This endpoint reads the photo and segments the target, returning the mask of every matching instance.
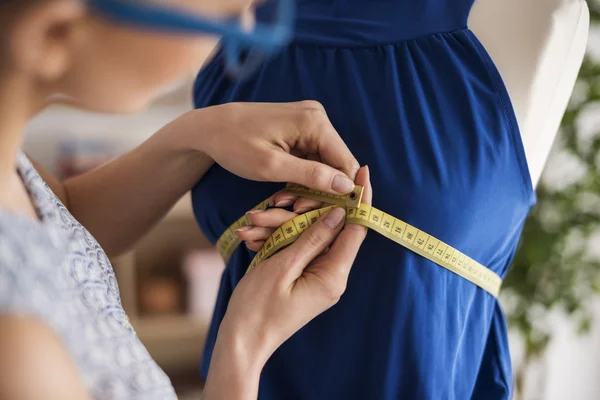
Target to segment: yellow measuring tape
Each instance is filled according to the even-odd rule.
[[[328,203],[334,205],[305,213],[286,222],[275,231],[271,237],[267,239],[248,267],[248,272],[261,262],[295,241],[303,231],[307,229],[322,216],[336,206],[341,206],[347,208],[346,223],[359,224],[375,231],[389,239],[464,278],[497,297],[503,280],[494,272],[456,249],[428,234],[376,208],[360,202],[362,197],[363,188],[357,185],[354,191],[348,195],[338,196],[312,190],[299,185],[291,185],[280,191]],[[240,227],[250,225],[249,219],[244,215],[229,227],[221,236],[217,242],[217,248],[226,263],[242,240],[234,232]],[[268,199],[255,206],[252,210],[266,210],[269,206]]]

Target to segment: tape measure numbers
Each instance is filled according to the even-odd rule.
[[[311,211],[296,217],[286,222],[274,232],[272,236],[267,239],[250,264],[248,271],[254,268],[261,262],[292,243],[317,220],[336,206],[341,206],[347,208],[346,223],[359,224],[375,231],[389,239],[464,278],[497,297],[503,280],[494,272],[456,249],[428,234],[405,222],[371,206],[361,203],[363,188],[358,185],[350,195],[338,196],[312,190],[299,185],[291,185],[281,191],[335,205]],[[248,218],[244,215],[228,228],[217,241],[217,248],[226,263],[241,242],[234,231],[240,227],[250,225]],[[269,206],[269,201],[265,200],[251,210],[266,210]]]

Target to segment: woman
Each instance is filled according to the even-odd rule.
[[[323,104],[335,128],[361,163],[370,166],[373,188],[378,194],[374,206],[428,233],[474,259],[503,278],[516,250],[522,225],[535,198],[515,116],[500,75],[478,39],[466,26],[473,0],[334,0],[298,2],[295,41],[246,81],[234,82],[221,70],[221,54],[198,75],[195,100],[198,108],[236,101],[282,101],[317,100]],[[510,399],[512,383],[506,325],[498,300],[471,282],[373,232],[365,241],[350,275],[347,290],[340,302],[291,338],[270,358],[261,376],[260,399]],[[215,241],[240,215],[281,188],[281,184],[249,182],[215,166],[193,190],[193,201],[198,224]],[[281,196],[276,201],[282,207],[294,205],[293,210],[271,210],[249,215],[253,226],[238,229],[238,236],[248,244],[232,255],[224,274],[203,364],[205,374],[216,332],[231,294],[261,244],[284,220],[317,206],[314,202]],[[268,5],[258,13],[259,20],[267,20],[273,9]],[[234,188],[246,195],[234,197]]]
[[[122,308],[113,271],[107,256],[121,253],[131,247],[216,162],[232,172],[251,179],[301,183],[329,193],[346,194],[354,188],[352,179],[368,188],[368,170],[361,169],[327,119],[319,103],[307,102],[277,105],[241,104],[190,112],[156,133],[152,138],[128,154],[92,172],[61,182],[31,163],[20,151],[25,123],[56,93],[90,109],[108,112],[133,112],[144,106],[161,86],[179,77],[205,60],[221,34],[240,50],[252,45],[274,49],[276,42],[263,43],[260,36],[244,33],[229,17],[246,13],[250,2],[239,0],[170,1],[173,9],[159,8],[157,4],[121,0],[1,0],[0,117],[0,376],[0,398],[10,400],[47,399],[167,399],[176,398],[170,382],[139,341]],[[348,273],[365,233],[363,227],[343,226],[344,210],[334,209],[315,224],[293,245],[260,265],[239,285],[220,330],[205,391],[206,399],[256,399],[260,371],[272,352],[290,335],[337,301],[344,289]],[[325,164],[298,158],[290,154],[316,154]]]

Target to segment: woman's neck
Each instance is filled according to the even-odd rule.
[[[24,194],[24,189],[16,173],[17,163],[19,151],[22,145],[24,132],[28,121],[36,112],[39,107],[38,98],[31,84],[25,79],[13,78],[0,79],[0,207],[7,208],[13,211],[23,211],[30,215],[31,205],[22,203]]]
[[[6,176],[13,172],[16,166],[18,152],[22,145],[25,128],[29,119],[38,112],[41,104],[42,95],[36,92],[35,88],[27,78],[16,76],[5,76],[0,81],[0,184]]]

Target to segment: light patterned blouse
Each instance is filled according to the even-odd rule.
[[[133,329],[122,307],[117,283],[113,269],[105,253],[95,239],[70,213],[45,183],[24,154],[20,154],[18,170],[36,208],[41,222],[0,209],[0,313],[10,313],[33,316],[44,322],[55,331],[75,362],[92,398],[100,400],[111,399],[175,399],[176,396],[169,379],[150,356]]]

